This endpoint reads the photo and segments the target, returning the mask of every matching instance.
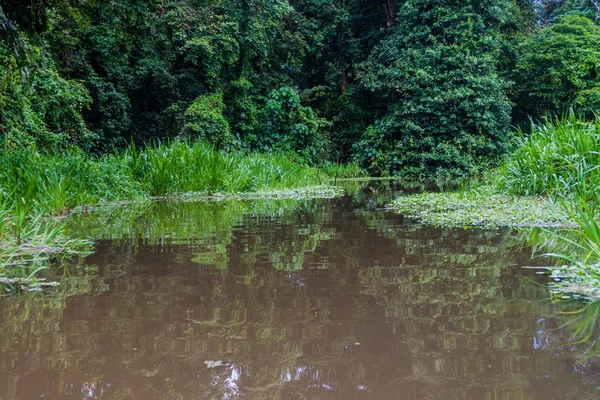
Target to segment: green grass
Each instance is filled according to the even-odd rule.
[[[363,178],[367,176],[364,170],[356,163],[345,164],[341,164],[335,163],[327,162],[319,166],[320,171],[327,177],[330,179],[338,180],[343,179],[350,179]]]
[[[55,215],[61,215],[77,206],[148,197],[169,196],[190,193],[211,195],[216,193],[227,194],[256,192],[268,189],[283,189],[310,186],[338,176],[354,176],[361,172],[354,166],[347,167],[331,164],[322,168],[312,167],[293,160],[285,155],[274,155],[254,153],[225,153],[202,143],[175,142],[142,149],[132,146],[123,152],[105,155],[98,158],[87,156],[77,149],[71,150],[62,155],[44,154],[33,148],[22,148],[5,152],[0,155],[0,165],[1,209],[15,211],[22,202],[32,211]]]
[[[600,186],[600,117],[593,121],[586,121],[576,116],[572,112],[565,117],[537,125],[533,125],[530,133],[526,136],[522,131],[516,134],[513,150],[507,158],[495,181],[502,190],[517,195],[540,195],[561,196],[565,194],[580,195],[582,191],[586,191],[592,188],[597,191]]]
[[[233,193],[252,192],[267,188],[286,188],[318,183],[318,170],[293,161],[286,156],[251,153],[225,153],[198,142],[191,145],[179,142],[166,145],[162,145],[144,150],[138,150],[132,147],[122,154],[112,157],[116,164],[124,167],[130,175],[130,180],[140,185],[143,192],[151,196],[160,196],[178,193],[194,192],[215,193]]]
[[[291,189],[317,185],[336,176],[352,176],[360,173],[356,166],[327,165],[323,168],[312,167],[297,161],[297,157],[271,154],[224,152],[203,143],[174,142],[167,144],[159,144],[142,149],[132,146],[124,151],[96,157],[87,155],[78,149],[71,149],[62,154],[45,154],[32,147],[4,150],[0,155],[0,253],[0,280],[14,277],[31,278],[31,273],[47,267],[50,260],[89,250],[89,242],[84,239],[75,240],[66,236],[63,222],[47,217],[68,215],[75,208],[124,201],[133,201],[157,197],[188,198],[192,196],[225,195],[255,193],[259,195],[275,197],[300,197],[315,193],[333,195],[338,194],[325,186],[310,192],[306,190],[284,193],[282,189]]]

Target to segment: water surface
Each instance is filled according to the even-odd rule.
[[[600,372],[596,358],[582,360],[586,347],[569,343],[568,317],[557,314],[558,306],[549,301],[545,287],[547,278],[520,267],[531,263],[529,250],[517,247],[514,231],[442,229],[427,227],[381,209],[398,188],[391,183],[348,184],[349,194],[340,199],[155,203],[81,218],[72,228],[97,237],[97,252],[71,271],[73,277],[57,291],[0,298],[0,399],[408,399],[496,400],[600,399]],[[224,361],[226,365],[208,369],[206,361]]]

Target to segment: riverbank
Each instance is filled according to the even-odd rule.
[[[487,175],[483,182],[457,192],[426,193],[399,197],[389,205],[389,209],[426,224],[447,227],[479,227],[490,228],[507,227],[523,229],[542,228],[542,234],[524,235],[526,244],[535,247],[540,254],[547,256],[557,268],[549,268],[552,277],[551,290],[556,294],[580,293],[588,297],[600,298],[600,228],[598,221],[600,205],[599,197],[600,191],[600,119],[589,121],[578,118],[572,113],[566,117],[534,126],[528,134],[519,131],[515,136],[513,148],[500,167]]]
[[[65,227],[65,220],[75,211],[86,212],[96,207],[143,202],[158,199],[170,199],[186,201],[202,198],[284,198],[331,197],[340,195],[340,191],[325,182],[363,174],[356,166],[325,165],[320,167],[310,166],[288,156],[253,153],[227,153],[202,143],[175,142],[142,149],[131,147],[124,151],[97,157],[90,156],[77,149],[70,150],[62,155],[41,153],[34,148],[20,148],[5,152],[0,157],[0,239],[0,281],[9,282],[11,289],[18,288],[21,282],[36,285],[34,278],[41,271],[58,264],[66,258],[87,254],[93,249],[93,243],[86,238],[71,237]]]

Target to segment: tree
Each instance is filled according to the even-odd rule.
[[[555,1],[556,5],[554,15],[554,21],[559,21],[561,16],[570,15],[570,14],[584,16],[591,18],[597,24],[600,20],[600,0],[563,0],[561,1]]]
[[[497,66],[500,44],[500,29],[508,4],[502,0],[476,1],[446,0],[406,0],[399,5],[396,25],[392,34],[375,47],[364,67],[361,83],[380,100],[378,117],[373,127],[368,128],[356,148],[356,159],[375,172],[426,178],[448,179],[474,173],[493,162],[506,148],[510,106],[504,92],[507,85],[498,75]]]
[[[243,144],[252,149],[259,143],[263,124],[260,118],[270,92],[283,86],[293,86],[295,78],[301,70],[307,47],[307,38],[298,26],[301,19],[288,0],[234,0],[222,3],[220,9],[223,14],[228,16],[237,26],[235,38],[239,44],[239,56],[230,70],[233,75],[224,80],[224,88],[225,102],[229,105],[227,115],[233,130]]]
[[[261,133],[253,147],[266,151],[273,149],[297,153],[306,160],[312,162],[322,161],[327,152],[327,144],[323,129],[330,125],[325,120],[318,117],[312,108],[301,105],[300,97],[296,91],[288,87],[283,87],[271,92],[268,96],[261,118],[262,122],[260,131]]]
[[[391,28],[394,22],[395,18],[395,0],[384,0],[384,4],[386,16],[386,23],[388,30],[391,30]]]
[[[319,114],[331,122],[331,139],[334,159],[347,162],[351,157],[353,145],[372,121],[372,108],[371,93],[358,86],[357,67],[366,60],[373,48],[388,32],[388,21],[393,22],[392,5],[396,2],[385,0],[378,1],[368,0],[292,0],[291,2],[300,17],[297,30],[305,36],[308,47],[301,70],[294,77],[301,90],[303,102],[319,111]]]
[[[7,1],[0,1],[0,138],[3,145],[11,147],[35,144],[49,148],[72,144],[89,148],[93,137],[88,129],[82,116],[82,112],[89,107],[91,100],[89,93],[81,82],[71,80],[61,76],[43,41],[35,40],[38,32],[46,27],[48,3],[40,1],[32,1],[25,7],[21,2]]]
[[[517,83],[516,102],[519,112],[518,119],[525,120],[529,116],[536,118],[560,114],[572,107],[581,112],[590,114],[600,110],[600,42],[600,29],[590,18],[574,15],[567,15],[553,25],[542,30],[539,35],[531,37],[523,43],[519,51],[520,55],[514,77]]]

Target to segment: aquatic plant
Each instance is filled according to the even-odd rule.
[[[431,193],[427,192],[422,194],[399,196],[388,208],[405,216],[416,219],[426,224],[449,227],[466,227],[470,226],[489,227],[557,226],[566,225],[572,223],[568,213],[551,201],[541,198],[497,194],[491,186],[483,186],[479,188],[455,192]]]
[[[529,238],[540,248],[549,250],[542,255],[558,261],[561,265],[557,269],[552,269],[551,276],[555,281],[552,285],[552,290],[557,293],[576,293],[592,298],[600,298],[600,226],[596,219],[597,215],[595,206],[591,206],[585,199],[580,199],[577,205],[565,206],[571,217],[576,223],[577,227],[554,230],[545,230],[542,234]]]
[[[93,246],[93,242],[86,238],[71,238],[67,233],[64,221],[53,219],[44,218],[42,213],[32,214],[28,213],[25,206],[17,206],[14,211],[14,215],[9,215],[8,210],[3,210],[0,214],[4,215],[2,227],[2,239],[0,243],[0,285],[11,289],[20,287],[24,284],[28,287],[35,286],[38,282],[35,278],[38,273],[48,268],[56,262],[77,256],[89,254]]]
[[[598,335],[598,321],[600,317],[600,301],[597,300],[578,307],[574,310],[564,311],[558,313],[566,320],[563,326],[570,332],[572,344],[588,344],[587,348],[578,360],[580,363],[585,361],[600,354],[600,339]],[[566,303],[570,306],[578,303]]]

